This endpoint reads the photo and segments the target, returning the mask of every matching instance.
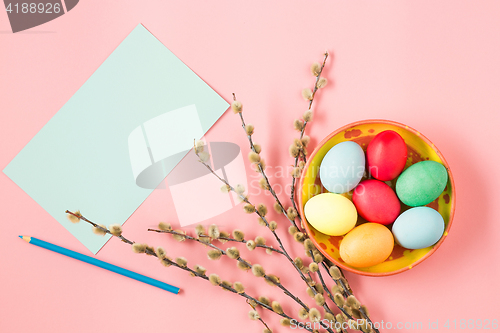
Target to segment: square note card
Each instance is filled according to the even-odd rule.
[[[22,150],[3,171],[9,177],[91,251],[95,254],[110,237],[98,237],[91,232],[91,226],[86,223],[73,224],[67,220],[65,210],[81,210],[84,215],[106,225],[114,223],[123,224],[187,153],[192,148],[194,139],[200,139],[230,105],[224,100],[147,30],[142,25],[138,25],[57,113]]]

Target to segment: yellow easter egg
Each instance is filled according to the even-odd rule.
[[[313,197],[307,201],[304,207],[304,213],[307,220],[314,228],[323,233],[328,235],[335,236],[343,235],[350,231],[355,226],[357,219],[357,212],[353,202],[340,194],[330,193],[323,193]]]

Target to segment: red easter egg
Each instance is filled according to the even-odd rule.
[[[371,179],[363,181],[355,188],[352,198],[354,204],[360,216],[370,222],[378,223],[386,225],[394,222],[400,213],[400,202],[395,192],[386,184],[380,181]]]
[[[388,181],[394,179],[402,172],[405,166],[407,158],[407,147],[402,137],[396,132],[391,130],[387,130],[376,135],[368,145],[366,154],[368,165],[368,170],[373,177],[382,181]]]

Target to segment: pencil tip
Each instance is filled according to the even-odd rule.
[[[19,235],[20,238],[29,243],[30,243],[31,239],[31,237],[27,236],[25,236]]]

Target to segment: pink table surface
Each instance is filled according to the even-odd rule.
[[[290,178],[280,178],[275,167],[289,165],[288,146],[297,135],[291,124],[306,108],[300,89],[313,85],[308,66],[314,61],[320,61],[326,48],[333,54],[325,72],[330,82],[315,101],[315,120],[308,128],[312,147],[336,128],[361,119],[378,118],[394,120],[418,129],[439,147],[452,168],[457,188],[457,211],[451,232],[446,242],[426,262],[403,274],[382,278],[371,278],[345,273],[360,300],[370,308],[373,321],[393,324],[423,322],[423,331],[453,331],[453,320],[498,320],[500,218],[498,194],[500,183],[497,168],[500,162],[496,144],[499,123],[500,57],[500,3],[496,1],[190,1],[108,1],[84,0],[69,13],[53,21],[21,33],[11,34],[6,12],[0,12],[0,146],[0,169],[4,168],[25,145],[64,104],[136,25],[141,22],[158,38],[229,102],[233,91],[243,103],[247,120],[256,126],[255,138],[262,146],[273,183],[284,187]],[[96,257],[183,288],[178,296],[25,244],[16,235],[28,234],[88,254],[87,250],[2,172],[0,190],[0,332],[260,332],[263,326],[246,318],[249,306],[240,298],[173,268],[165,269],[155,259],[134,254],[126,245],[113,238]],[[285,302],[285,294],[234,268],[234,263],[225,257],[219,262],[208,262],[203,249],[196,244],[180,244],[147,230],[161,220],[176,222],[169,191],[157,191],[149,197],[124,226],[125,234],[136,241],[165,246],[171,256],[185,256],[191,264],[200,263],[229,281],[242,280],[251,293]],[[313,304],[291,270],[281,258],[244,252],[246,257],[269,268],[309,304]],[[207,134],[208,139],[238,143],[246,155],[248,148],[237,118],[228,111]],[[250,237],[267,232],[237,207],[214,220],[246,231]],[[278,332],[285,331],[272,313],[263,313],[264,319]],[[295,314],[299,308],[287,301],[285,311]],[[439,330],[428,330],[428,321],[439,323]],[[272,205],[269,195],[255,199]],[[286,239],[286,223],[279,224]],[[302,250],[295,248],[292,255],[302,255]],[[450,319],[451,329],[442,327]]]

